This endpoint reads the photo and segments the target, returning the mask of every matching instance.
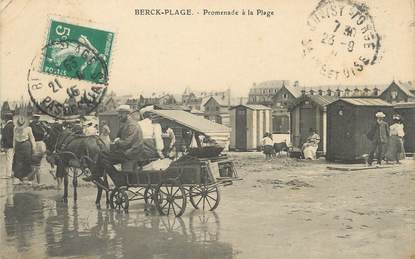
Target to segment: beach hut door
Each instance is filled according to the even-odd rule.
[[[236,148],[239,149],[247,149],[247,125],[246,110],[241,109],[237,109],[236,112]]]

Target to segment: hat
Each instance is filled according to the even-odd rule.
[[[377,118],[383,118],[387,116],[382,112],[377,112],[375,116]]]
[[[118,112],[131,112],[130,106],[128,105],[120,105],[117,109]]]
[[[17,120],[17,124],[20,126],[23,126],[25,123],[26,122],[24,117],[20,116]]]
[[[400,120],[401,118],[399,114],[394,114],[392,118],[394,120]]]

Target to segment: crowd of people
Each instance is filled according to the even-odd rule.
[[[286,142],[280,143],[274,143],[273,137],[271,133],[266,132],[262,140],[262,149],[266,160],[271,160],[276,157],[276,153],[280,153],[282,151],[289,152],[289,148]],[[309,129],[310,135],[306,139],[302,146],[301,151],[301,157],[308,160],[313,160],[317,159],[317,152],[318,146],[320,142],[320,137],[317,133],[317,131],[312,128]]]
[[[143,116],[138,122],[130,117],[130,113],[132,112],[128,105],[121,105],[118,109],[120,123],[120,127],[116,139],[111,139],[111,129],[106,121],[101,121],[101,126],[98,130],[98,125],[91,121],[81,121],[81,119],[77,119],[70,121],[60,121],[56,120],[53,124],[60,127],[61,132],[67,131],[71,134],[82,136],[97,136],[105,145],[108,152],[104,152],[99,156],[98,165],[103,165],[109,162],[112,164],[117,163],[121,163],[127,160],[155,160],[167,158],[173,159],[176,155],[176,138],[173,130],[166,125],[161,126],[158,118],[151,116]],[[19,179],[19,183],[32,184],[36,179],[35,183],[40,184],[40,168],[41,162],[46,152],[46,146],[44,142],[46,136],[50,125],[40,120],[40,115],[34,114],[30,123],[24,116],[13,116],[13,114],[5,114],[5,120],[1,132],[1,150],[6,154],[6,177]],[[184,134],[184,141],[190,144],[191,140],[187,140],[186,136],[191,134]],[[56,172],[57,180],[61,180],[62,175]]]
[[[379,165],[384,161],[387,163],[397,162],[395,163],[400,164],[400,160],[405,158],[405,154],[403,142],[403,139],[405,135],[403,122],[401,117],[398,113],[392,116],[392,123],[390,126],[383,119],[387,116],[382,112],[375,113],[376,121],[367,134],[367,138],[371,141],[370,151],[368,157],[368,164],[372,165],[376,154],[376,160]],[[308,160],[313,160],[317,159],[317,152],[320,141],[320,137],[315,129],[311,128],[309,130],[309,135],[305,140],[301,147],[301,158]],[[270,160],[274,157],[277,150],[276,147],[277,143],[274,143],[271,133],[265,133],[262,142],[262,149],[266,160]]]

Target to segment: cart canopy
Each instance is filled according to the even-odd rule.
[[[226,147],[229,143],[230,139],[230,135],[231,129],[221,124],[216,123],[199,116],[193,114],[185,111],[179,110],[151,110],[150,112],[164,119],[166,119],[178,124],[183,127],[185,127],[193,131],[210,137],[214,140],[219,144]]]

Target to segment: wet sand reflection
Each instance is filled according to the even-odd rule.
[[[96,256],[103,258],[156,258],[160,257],[177,258],[231,258],[233,251],[231,244],[220,242],[220,222],[219,215],[213,212],[203,212],[195,210],[181,218],[160,216],[145,212],[139,205],[127,214],[111,210],[90,210],[47,199],[42,199],[41,196],[29,193],[16,193],[11,200],[5,198],[4,221],[6,241],[0,246],[12,246],[17,247],[16,256],[9,250],[7,256],[15,257],[23,251],[28,251],[30,255],[34,256],[30,251],[41,247],[45,247],[44,251],[40,249],[41,257],[59,257]]]

